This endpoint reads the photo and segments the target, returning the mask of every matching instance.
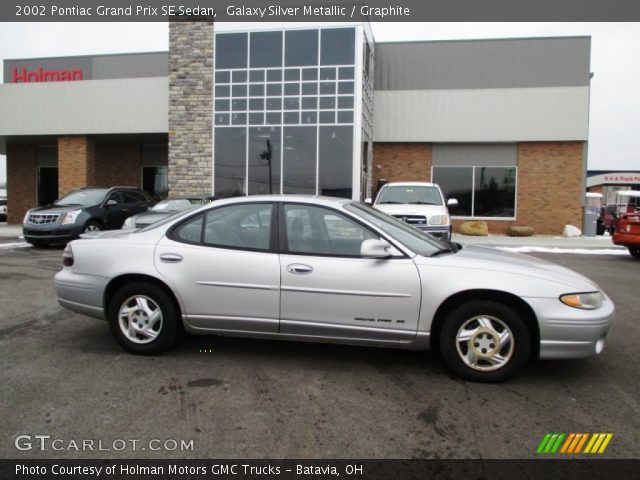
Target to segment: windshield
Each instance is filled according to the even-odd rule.
[[[423,233],[416,229],[393,217],[362,203],[352,203],[345,206],[345,209],[355,214],[374,225],[394,239],[398,241],[411,250],[416,253],[423,256],[430,256],[438,252],[445,250],[450,251],[451,249],[448,245],[427,234]]]
[[[159,212],[174,212],[183,211],[197,204],[201,204],[203,202],[199,199],[168,199],[160,202],[151,208],[150,211]]]
[[[375,204],[414,204],[439,205],[443,205],[442,197],[439,190],[436,186],[385,186],[382,189]]]
[[[85,190],[77,190],[55,201],[54,204],[60,206],[69,206],[73,205],[84,206],[91,206],[100,204],[104,199],[108,189],[90,189]]]

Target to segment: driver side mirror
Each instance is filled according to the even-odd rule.
[[[458,202],[457,199],[453,198],[449,198],[447,201],[447,206],[450,207],[456,207],[458,206]]]
[[[107,207],[117,206],[118,204],[116,200],[110,199],[105,204],[106,208]]]
[[[361,247],[360,253],[362,257],[369,258],[380,258],[378,259],[388,258],[393,256],[392,247],[386,242],[382,240],[376,239],[369,239],[362,242]]]

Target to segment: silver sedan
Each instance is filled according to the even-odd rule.
[[[54,278],[59,303],[70,310],[108,321],[112,334],[123,348],[137,354],[157,354],[172,346],[180,329],[193,333],[341,343],[423,350],[436,348],[450,369],[465,379],[490,382],[506,380],[532,358],[554,359],[587,357],[601,353],[615,312],[612,302],[593,281],[565,268],[529,256],[503,253],[493,249],[444,243],[364,204],[344,199],[297,196],[250,196],[219,201],[169,217],[146,228],[132,232],[115,231],[69,243],[63,255],[64,268]]]

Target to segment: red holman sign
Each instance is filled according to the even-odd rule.
[[[79,69],[48,70],[40,67],[35,70],[30,71],[25,68],[14,68],[12,73],[13,83],[25,83],[46,82],[69,81],[74,81],[83,80],[83,71]]]

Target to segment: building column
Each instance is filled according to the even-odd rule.
[[[95,184],[95,148],[93,139],[83,136],[71,136],[67,137],[58,137],[58,193],[60,198],[75,189],[87,186],[91,186]]]
[[[25,213],[31,208],[36,207],[37,176],[36,161],[36,148],[34,144],[11,144],[7,146],[7,195],[8,211],[7,222],[10,224],[21,224]]]
[[[169,149],[168,174],[169,196],[210,194],[212,190],[212,173],[213,151],[212,143],[213,127],[213,22],[169,22]]]

